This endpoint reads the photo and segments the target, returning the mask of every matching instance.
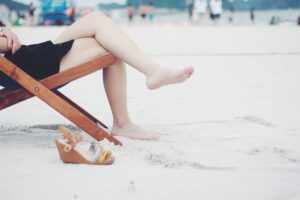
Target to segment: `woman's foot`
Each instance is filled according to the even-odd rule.
[[[111,132],[113,136],[118,136],[127,137],[132,139],[143,140],[158,140],[159,138],[159,136],[157,135],[148,133],[140,127],[130,122],[122,125],[118,125],[114,124]]]
[[[146,84],[149,89],[153,90],[165,85],[179,83],[183,82],[187,79],[193,74],[194,70],[192,66],[188,66],[190,67],[180,68],[182,69],[161,68],[161,67],[155,69],[152,74],[146,77]]]

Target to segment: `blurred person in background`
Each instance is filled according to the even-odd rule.
[[[194,10],[198,24],[202,24],[203,21],[206,13],[207,13],[208,3],[207,5],[207,0],[195,0],[194,3]]]
[[[17,26],[21,25],[19,18],[19,17],[18,13],[14,10],[12,12],[11,10],[10,19],[10,20],[13,26]]]
[[[297,21],[297,25],[300,25],[300,16],[299,16]]]
[[[76,8],[74,2],[71,2],[71,3],[69,7],[66,12],[68,17],[69,23],[70,24],[74,23],[75,21],[76,12]]]
[[[140,7],[139,8],[139,12],[141,17],[143,21],[144,22],[145,22],[147,15],[147,7],[144,3],[144,1],[141,1]]]
[[[133,22],[133,18],[135,13],[135,10],[132,4],[133,3],[128,3],[127,8],[127,13],[128,19],[130,24],[131,23]]]
[[[1,21],[0,23],[3,25],[10,25],[10,11],[9,7],[4,4],[0,4],[0,21]]]
[[[232,24],[234,20],[234,8],[232,7],[230,7],[228,13],[228,20],[230,24]]]
[[[5,26],[5,25],[1,20],[0,18],[0,27]]]
[[[149,4],[147,14],[148,12],[148,17],[150,22],[152,22],[154,18],[155,12],[155,6],[153,2],[151,1]]]
[[[193,0],[186,0],[187,7],[188,11],[189,20],[192,21],[194,7],[194,3]]]
[[[210,8],[210,17],[213,21],[215,25],[218,25],[220,20],[221,15],[223,11],[222,4],[222,0],[210,0],[209,4]]]
[[[281,23],[281,18],[278,16],[272,16],[269,23],[271,25],[279,25],[277,24]]]
[[[256,9],[252,8],[250,10],[250,20],[253,26],[254,24],[255,26],[255,10]]]
[[[34,26],[35,24],[35,9],[36,9],[33,4],[33,2],[31,2],[28,7],[28,25],[30,26]]]

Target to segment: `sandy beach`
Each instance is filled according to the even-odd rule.
[[[145,129],[160,135],[159,141],[138,141],[119,137],[124,147],[117,147],[104,142],[105,146],[117,157],[113,166],[95,166],[63,164],[60,159],[53,140],[60,136],[56,128],[61,124],[73,125],[38,99],[34,98],[2,111],[0,115],[0,198],[4,200],[60,199],[67,200],[74,199],[171,200],[217,200],[221,199],[240,200],[300,200],[300,78],[300,28],[295,26],[259,26],[253,27],[239,26],[201,27],[161,25],[152,27],[121,26],[143,50],[156,61],[166,66],[175,67],[192,64],[195,68],[195,75],[183,84],[170,86],[154,91],[146,90],[144,77],[138,72],[128,66],[128,105],[132,118]],[[112,123],[112,117],[103,87],[101,71],[66,85],[60,90],[110,127]],[[54,28],[35,27],[37,28],[18,28],[14,29],[25,45],[52,39],[62,31],[64,27]],[[86,146],[91,138],[86,134]]]

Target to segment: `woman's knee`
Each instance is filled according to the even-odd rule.
[[[95,38],[91,37],[92,38],[83,38],[77,39],[74,41],[75,49],[76,47],[78,51],[84,52],[84,51],[91,55],[95,56],[96,57],[100,56],[108,52],[107,51],[107,50],[99,44]]]
[[[103,19],[108,17],[103,13],[100,11],[95,11],[91,13],[88,15],[88,16],[93,19],[96,20],[98,20]]]
[[[117,67],[125,67],[125,62],[122,60],[118,58],[117,57],[115,64]]]
[[[121,71],[125,70],[125,62],[120,59],[117,58],[115,63],[108,67],[104,69],[104,72],[111,71],[116,71],[123,70]]]

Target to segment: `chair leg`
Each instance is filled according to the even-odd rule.
[[[60,97],[66,101],[82,113],[86,115],[86,116],[97,124],[97,123],[101,125],[103,127],[107,129],[109,128],[103,123],[97,119],[85,110],[79,106],[74,102],[62,93],[56,90],[55,93]]]
[[[31,93],[36,96],[54,109],[89,134],[94,138],[99,141],[105,138],[112,142],[116,145],[121,145],[121,143],[115,138],[109,134],[103,129],[99,127],[96,123],[85,114],[79,110],[71,104],[66,100],[62,98],[33,78],[20,69],[15,65],[7,60],[0,58],[0,68],[5,74],[13,79]]]

